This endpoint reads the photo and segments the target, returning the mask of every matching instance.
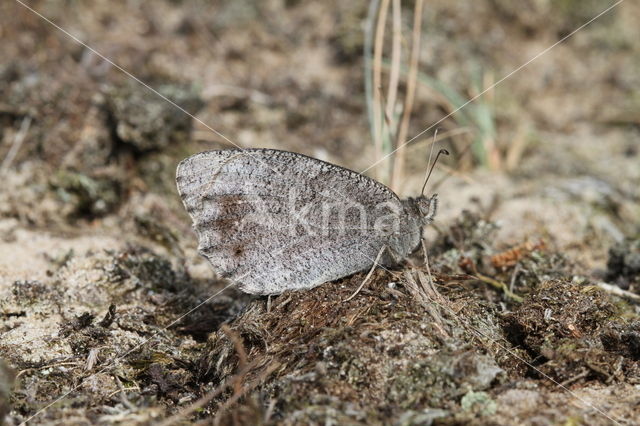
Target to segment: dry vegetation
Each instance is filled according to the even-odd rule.
[[[633,424],[640,418],[640,150],[640,5],[628,0],[480,97],[476,96],[613,3],[605,1],[548,0],[414,1],[373,1],[387,12],[384,20],[368,2],[274,0],[192,1],[32,1],[28,4],[155,89],[153,93],[13,0],[0,3],[0,364],[0,423],[19,424],[38,412],[32,424],[122,423],[351,424]],[[345,302],[365,277],[363,273],[304,292],[255,299],[224,286],[196,253],[196,240],[174,187],[176,163],[193,152],[231,146],[287,148],[362,171],[437,121],[441,143],[454,154],[437,169],[428,191],[438,191],[442,205],[434,226],[427,231],[429,270],[421,252],[393,270],[378,269],[359,295]],[[404,195],[416,195],[421,188],[431,136],[429,131],[371,171]],[[158,94],[196,115],[193,120]],[[421,6],[422,21],[413,14]]]

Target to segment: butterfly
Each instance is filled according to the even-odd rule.
[[[348,169],[301,154],[273,149],[230,149],[201,152],[185,159],[177,166],[176,179],[178,190],[198,237],[198,252],[207,259],[219,275],[232,281],[244,292],[261,295],[279,294],[284,291],[308,289],[370,268],[379,258],[379,265],[393,266],[404,259],[420,244],[423,227],[433,220],[437,209],[437,195],[401,199],[389,188],[375,180]]]

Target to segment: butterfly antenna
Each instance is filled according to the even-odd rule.
[[[430,149],[428,158],[427,165],[430,164],[432,159],[436,141],[437,135],[439,131],[439,128],[436,128],[434,132],[433,138]],[[424,186],[423,189],[424,191]]]
[[[445,149],[440,149],[437,154],[435,159],[431,166],[427,175],[425,179],[425,181],[422,188],[421,194],[424,195],[424,191],[427,183],[436,164],[441,154],[448,155],[449,155],[449,152]]]

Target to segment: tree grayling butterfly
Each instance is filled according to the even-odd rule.
[[[219,275],[230,280],[247,293],[264,295],[281,293],[286,290],[307,289],[370,268],[378,258],[381,265],[390,266],[403,260],[420,244],[422,228],[435,217],[438,196],[401,199],[388,187],[354,171],[297,153],[270,149],[233,149],[202,152],[186,158],[178,165],[176,181],[180,195],[198,236],[198,252],[208,260]]]

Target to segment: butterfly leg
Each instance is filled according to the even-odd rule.
[[[388,247],[383,245],[376,257],[372,266],[365,278],[360,285],[352,295],[343,301],[344,302],[350,301],[352,299],[359,293],[371,277],[375,269],[379,264],[381,258],[384,252]]]
[[[392,246],[386,246],[387,253],[390,255],[390,259],[392,263],[392,264],[386,266],[396,265],[399,264],[405,260],[407,256],[403,256],[399,251],[394,250]]]

